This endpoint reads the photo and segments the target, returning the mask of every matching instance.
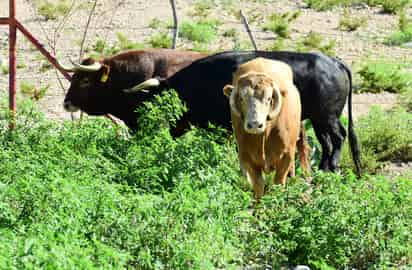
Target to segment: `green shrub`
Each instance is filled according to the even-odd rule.
[[[382,7],[384,12],[389,13],[397,13],[405,9],[410,2],[410,0],[383,0],[382,2],[381,0]]]
[[[183,21],[180,27],[180,33],[181,37],[188,39],[188,40],[197,42],[206,43],[210,42],[216,39],[217,32],[215,23],[203,22],[197,22],[199,23],[188,21]]]
[[[412,41],[412,24],[410,20],[406,16],[405,12],[401,12],[399,16],[398,29],[398,30],[385,39],[384,43],[387,45],[396,46],[400,46],[405,43]]]
[[[300,15],[300,11],[295,11],[297,12],[288,12],[281,14],[273,13],[273,14],[269,16],[268,21],[263,27],[264,32],[265,31],[270,31],[276,34],[280,37],[285,38],[289,37],[290,34],[289,25],[292,21],[296,20],[299,15]]]
[[[365,17],[353,16],[350,15],[350,10],[346,8],[345,8],[342,13],[340,18],[339,25],[339,29],[347,31],[354,31],[360,27],[366,25],[367,22]]]
[[[150,43],[151,47],[156,48],[171,48],[172,46],[172,39],[169,35],[168,33],[162,32],[160,33],[158,33],[151,36],[148,42]]]
[[[403,106],[410,112],[412,112],[412,87],[410,88],[409,88],[400,95],[399,99],[399,103]]]
[[[304,4],[305,2],[308,6],[310,8],[314,9],[318,11],[323,11],[331,9],[336,6],[344,5],[348,5],[352,3],[354,1],[352,0],[304,0]]]
[[[20,84],[20,90],[23,94],[31,99],[38,101],[39,100],[44,97],[46,93],[50,86],[51,85],[49,85],[42,87],[37,87],[30,83],[26,81],[21,81]]]
[[[412,212],[411,199],[411,182],[407,179],[400,179],[392,182],[378,177],[356,180],[353,175],[345,178],[332,174],[316,173],[312,185],[297,181],[289,185],[286,190],[278,186],[272,188],[268,194],[262,198],[262,202],[254,214],[245,218],[243,226],[240,230],[243,243],[248,243],[245,247],[246,258],[256,266],[267,265],[274,269],[280,269],[286,264],[294,265],[301,264],[307,265],[314,269],[384,269],[392,265],[407,266],[411,264],[410,249],[411,240],[408,231],[412,227],[407,221]]]
[[[219,129],[202,130],[194,128],[181,137],[173,139],[169,133],[169,125],[173,125],[184,110],[175,92],[166,92],[138,108],[140,128],[136,134],[131,135],[104,118],[85,119],[80,123],[67,122],[61,123],[47,120],[29,103],[20,104],[17,114],[15,131],[10,132],[6,125],[0,124],[0,266],[5,269],[258,269],[268,268],[279,269],[289,264],[307,264],[313,269],[326,269],[332,267],[339,269],[381,269],[411,265],[412,195],[412,182],[406,179],[391,181],[382,177],[367,177],[357,180],[353,174],[342,176],[315,172],[311,185],[298,178],[291,179],[286,187],[271,187],[255,210],[251,210],[251,192],[244,189],[244,183],[240,173],[234,141]]]
[[[382,60],[378,61],[369,61],[362,66],[358,72],[362,80],[360,86],[360,92],[368,92],[377,93],[385,91],[395,93],[400,93],[406,90],[411,87],[412,81],[412,76],[408,73],[404,71],[401,65],[394,63],[387,62],[386,60]]]
[[[325,41],[321,34],[314,32],[311,31],[306,35],[299,41],[296,44],[296,50],[299,51],[305,52],[310,51],[319,51],[328,55],[333,56],[335,55],[334,49],[336,45],[336,41],[334,40]]]
[[[58,18],[59,17],[64,16],[70,11],[71,1],[65,0],[61,0],[56,3],[49,0],[36,0],[35,3],[37,8],[37,12],[41,15],[47,20],[53,20]]]
[[[113,55],[122,51],[127,50],[131,50],[144,49],[145,47],[142,43],[134,42],[128,39],[123,33],[117,31],[116,36],[117,40],[116,41],[112,46],[108,45],[106,41],[101,39],[95,40],[97,41],[93,44],[91,49],[89,49],[85,50],[89,52],[90,56],[96,58],[100,58],[106,56]]]
[[[410,136],[412,129],[412,115],[402,108],[397,108],[387,113],[378,107],[374,107],[368,115],[361,118],[356,122],[356,132],[361,146],[362,164],[366,172],[375,173],[388,161],[412,161],[412,136]],[[348,149],[345,147],[342,157],[342,165],[351,167],[350,159],[351,159]]]

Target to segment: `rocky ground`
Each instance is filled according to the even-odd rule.
[[[300,10],[301,14],[291,25],[291,40],[297,40],[311,31],[320,33],[328,40],[336,40],[336,54],[355,69],[367,59],[376,59],[383,58],[403,63],[412,63],[412,55],[409,48],[391,47],[383,45],[382,40],[390,33],[396,29],[398,19],[396,15],[383,14],[379,8],[373,8],[363,5],[351,7],[350,14],[367,19],[367,24],[352,32],[340,31],[337,26],[343,9],[335,9],[331,11],[319,12],[307,8],[301,0],[257,1],[214,0],[211,10],[207,11],[207,18],[215,18],[223,22],[219,29],[219,38],[207,47],[212,51],[235,48],[233,38],[223,36],[224,31],[234,28],[238,34],[240,42],[251,48],[247,35],[235,15],[240,7],[251,21],[251,26],[260,49],[266,49],[276,38],[273,33],[262,31],[263,22],[271,13]],[[107,40],[110,45],[116,41],[116,33],[123,33],[132,41],[146,43],[149,37],[160,30],[150,28],[149,23],[154,18],[169,22],[173,19],[169,1],[163,0],[99,0],[88,30],[85,47],[89,47],[99,39]],[[66,19],[46,20],[36,12],[35,0],[16,0],[17,10],[17,18],[42,42],[45,47],[56,55],[61,62],[68,63],[68,59],[79,60],[81,39],[94,1],[85,1],[73,0],[76,8]],[[20,33],[18,39],[18,86],[23,82],[27,82],[37,87],[49,86],[45,97],[39,101],[40,107],[50,119],[70,119],[70,114],[64,111],[61,105],[68,83],[54,70],[41,71],[46,61]],[[354,118],[367,114],[371,105],[378,105],[389,109],[397,103],[397,95],[385,93],[383,94],[356,94],[353,99]],[[176,0],[180,21],[194,18],[195,0]],[[8,28],[2,24],[0,28],[0,61],[7,67],[8,47]],[[8,76],[0,71],[0,93],[6,93],[8,86]],[[412,169],[412,164],[392,164],[395,174]],[[0,17],[8,16],[8,1],[2,0],[0,4]],[[178,47],[183,50],[191,47],[181,40]]]

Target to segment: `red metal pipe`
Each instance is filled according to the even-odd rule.
[[[3,24],[9,24],[9,18],[1,17],[0,18],[0,25]]]
[[[16,100],[16,43],[17,31],[15,23],[14,25],[15,17],[15,0],[10,0],[9,3],[9,108],[12,114],[12,119],[10,123],[10,129],[15,129],[15,124]]]
[[[55,68],[59,70],[62,75],[68,80],[70,81],[71,80],[71,76],[62,68],[54,56],[50,54],[38,40],[18,21],[16,19],[14,23],[17,27],[30,42],[42,53]]]

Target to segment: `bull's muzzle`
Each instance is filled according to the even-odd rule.
[[[63,104],[64,109],[68,112],[76,112],[80,109],[79,108],[73,105],[70,101],[66,100],[65,100]]]
[[[257,121],[246,121],[245,123],[245,127],[244,127],[246,132],[253,134],[258,134],[263,133],[265,128],[265,124],[261,122]]]

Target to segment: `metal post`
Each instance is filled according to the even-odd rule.
[[[12,114],[12,119],[10,123],[10,129],[15,129],[15,123],[16,101],[16,40],[17,34],[16,36],[15,11],[15,0],[9,0],[9,108]]]
[[[170,3],[172,8],[174,24],[173,34],[173,38],[172,49],[175,49],[177,44],[178,34],[178,19],[177,15],[176,6],[175,0],[170,0]]]

